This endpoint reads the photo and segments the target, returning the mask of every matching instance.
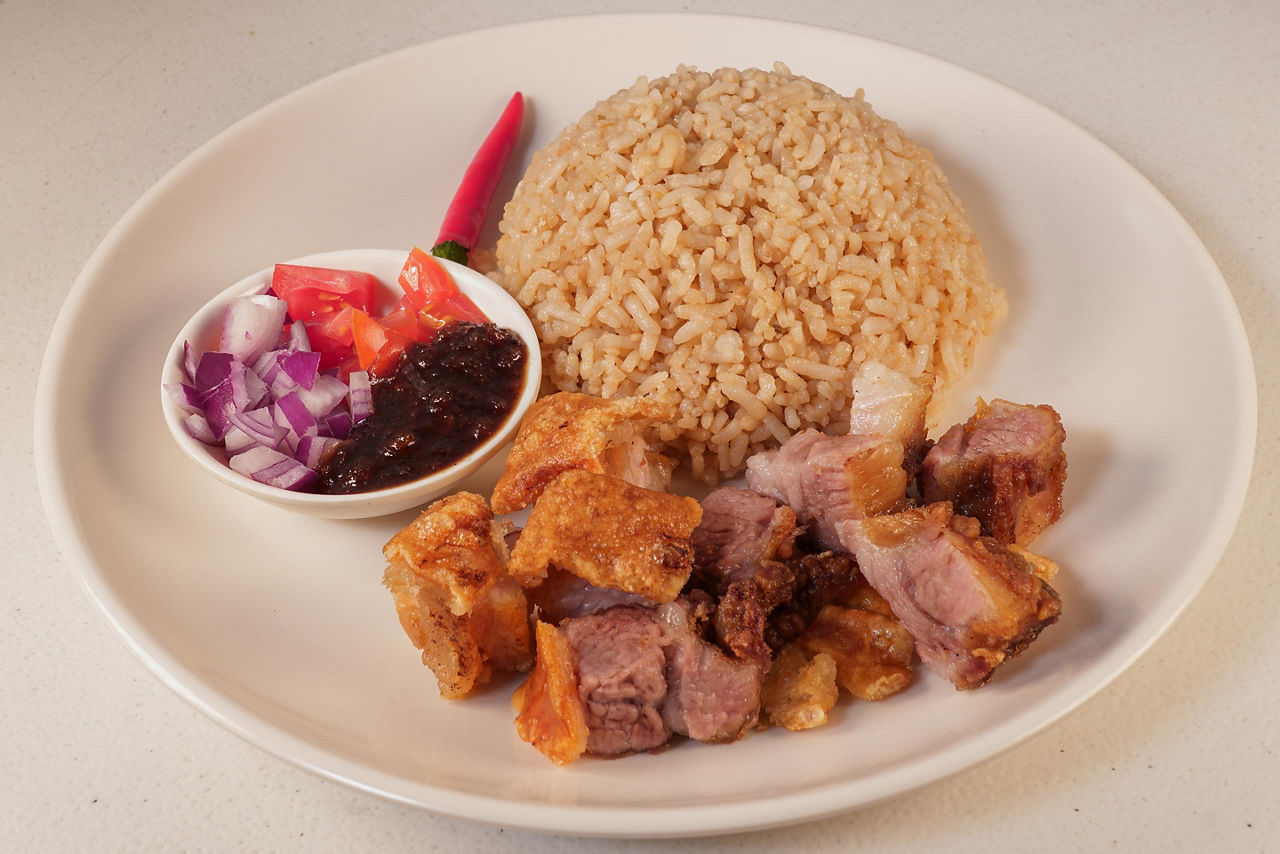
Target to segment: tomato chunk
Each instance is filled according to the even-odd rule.
[[[338,309],[345,305],[367,312],[372,310],[378,281],[373,275],[361,272],[282,264],[277,264],[273,270],[272,291],[287,304],[290,316],[296,320],[306,320]]]
[[[399,283],[405,294],[404,303],[413,309],[421,323],[427,327],[436,329],[453,320],[461,320],[484,324],[488,320],[467,296],[462,294],[444,267],[433,256],[416,246],[410,254],[399,276]]]

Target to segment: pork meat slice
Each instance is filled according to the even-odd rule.
[[[691,538],[697,572],[717,585],[730,576],[751,573],[762,561],[790,556],[796,532],[796,513],[788,507],[781,506],[773,498],[745,489],[734,487],[720,487],[701,500],[702,517]]]
[[[916,652],[928,667],[951,680],[960,689],[974,689],[985,683],[995,668],[1030,644],[1046,626],[1057,621],[1062,606],[1055,590],[1031,573],[1027,562],[993,538],[980,536],[975,521],[955,514],[949,503],[940,502],[892,514],[853,521],[841,526],[841,533],[866,579],[886,601],[916,641]]]
[[[759,452],[747,459],[746,481],[749,489],[790,506],[822,549],[842,548],[836,528],[842,523],[899,509],[904,504],[908,477],[903,465],[904,448],[901,441],[893,437],[858,435],[830,436],[814,430],[805,430],[794,435],[775,450]]]
[[[1028,406],[997,399],[988,404],[979,399],[975,413],[967,422],[951,427],[927,453],[920,474],[920,488],[924,502],[951,501],[958,513],[978,519],[984,533],[1006,544],[1028,545],[1062,515],[1061,497],[1066,476],[1065,433],[1058,413],[1051,406]]]
[[[663,627],[650,608],[620,606],[604,612],[566,621],[561,628],[577,663],[578,693],[584,707],[588,733],[586,752],[600,756],[617,756],[658,747],[669,739],[670,731],[664,721],[663,710],[668,694]]]
[[[672,731],[705,742],[727,742],[739,739],[758,721],[763,677],[762,669],[750,663],[729,657],[722,650],[702,638],[698,629],[697,605],[687,596],[657,607],[656,616],[664,628],[668,669],[667,674],[668,695],[663,710],[664,720]]]
[[[856,435],[880,435],[898,439],[906,445],[923,442],[926,437],[926,412],[931,396],[930,390],[905,374],[874,360],[869,360],[861,364],[852,381],[852,398],[849,433]]]

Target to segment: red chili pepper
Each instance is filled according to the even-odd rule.
[[[431,251],[433,255],[464,264],[479,237],[492,198],[520,132],[523,120],[523,95],[516,92],[470,164],[446,213],[436,244]]]

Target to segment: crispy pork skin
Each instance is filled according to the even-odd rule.
[[[693,570],[693,550],[689,540],[701,517],[701,507],[695,499],[638,487],[615,477],[574,469],[563,473],[548,485],[539,497],[511,554],[508,571],[525,588],[539,585],[553,566],[580,576],[596,586],[622,590],[658,602],[675,600]]]
[[[790,507],[822,548],[840,548],[837,526],[845,522],[898,509],[904,505],[908,478],[903,465],[903,443],[892,437],[855,435],[829,436],[814,430],[804,430],[790,438],[777,449],[758,453],[747,459],[746,484],[753,491],[781,502]]]
[[[958,513],[978,519],[984,533],[1006,544],[1027,545],[1062,515],[1061,497],[1066,475],[1066,459],[1063,449],[1065,433],[1058,413],[1050,406],[1027,406],[996,399],[989,404],[979,400],[975,414],[968,421],[950,428],[927,453],[920,474],[920,491],[925,502],[951,501]]]
[[[517,713],[515,725],[518,736],[532,745],[554,762],[561,765],[574,761],[588,749],[588,729],[585,708],[579,695],[577,673],[572,650],[563,632],[551,624],[539,621],[535,624],[537,659],[531,675],[516,689],[511,700]]]
[[[466,697],[494,671],[527,670],[533,663],[527,603],[522,589],[508,575],[502,561],[506,551],[501,531],[482,496],[463,491],[433,503],[383,547],[387,565],[383,582],[392,594],[401,625],[437,678],[440,694],[448,698]]]
[[[876,702],[901,691],[911,683],[914,641],[911,635],[896,618],[871,611],[831,604],[822,608],[817,617],[800,638],[799,645],[809,655],[827,654],[836,662],[838,684],[856,698]]]
[[[607,474],[648,489],[666,491],[675,462],[650,449],[644,437],[645,429],[675,417],[674,407],[648,398],[603,399],[573,392],[560,392],[543,398],[533,404],[523,420],[506,459],[504,472],[493,490],[492,505],[496,514],[512,513],[534,502],[545,487],[565,471],[579,469],[599,474]]]
[[[916,641],[916,652],[928,667],[951,680],[961,690],[982,686],[997,666],[1026,647],[1044,627],[1056,621],[1062,607],[1055,591],[1031,572],[1027,562],[994,539],[979,536],[975,521],[954,514],[949,503],[939,503],[845,524],[840,531],[866,579],[886,601]]]

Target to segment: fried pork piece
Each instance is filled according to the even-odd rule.
[[[788,558],[791,554],[796,531],[794,511],[763,495],[733,487],[721,487],[702,499],[703,518],[691,536],[699,582],[720,599],[712,622],[720,642],[737,656],[767,669],[774,653],[763,637],[771,610],[792,599],[796,577],[792,567],[774,558]]]
[[[490,677],[492,670],[527,670],[533,661],[525,597],[522,589],[507,575],[500,555],[506,554],[499,527],[481,495],[462,492],[434,502],[383,547],[388,564],[383,581],[393,596],[401,625],[437,678],[442,697],[462,698]]]
[[[920,385],[906,374],[888,367],[878,361],[870,360],[862,363],[852,381],[852,396],[849,433],[853,435],[877,435],[898,439],[904,445],[904,466],[910,472],[915,473],[928,447],[926,432],[926,412],[932,395],[930,389]]]
[[[537,660],[532,673],[515,691],[511,703],[518,712],[515,723],[517,734],[557,764],[563,765],[575,760],[588,749],[588,730],[584,706],[578,694],[578,679],[573,653],[566,638],[555,626],[539,621],[536,626]]]
[[[838,700],[837,667],[835,659],[824,653],[818,653],[811,658],[795,643],[783,648],[773,663],[764,682],[762,693],[762,711],[772,724],[794,731],[809,729],[825,725],[831,710]]]
[[[989,405],[979,398],[974,415],[967,422],[951,427],[926,455],[919,479],[924,502],[951,501],[957,512],[978,519],[984,533],[1006,544],[1028,545],[1062,515],[1061,497],[1066,475],[1066,459],[1063,449],[1065,434],[1059,415],[1051,406],[1027,406],[994,399]]]
[[[757,453],[747,459],[746,481],[751,490],[779,501],[791,507],[821,547],[827,549],[841,547],[836,528],[843,522],[892,511],[905,506],[908,477],[903,465],[904,448],[901,441],[893,437],[856,435],[830,436],[814,430],[805,430],[794,435],[775,450]]]
[[[749,572],[743,572],[730,577],[723,586],[712,621],[717,637],[724,646],[740,659],[751,662],[767,671],[773,656],[773,650],[767,639],[770,617],[775,609],[791,601],[796,589],[796,573],[788,563],[770,560],[762,562]]]
[[[777,607],[770,613],[764,636],[766,641],[773,650],[780,650],[800,636],[813,621],[823,606],[835,602],[852,607],[866,607],[854,602],[854,598],[870,590],[853,557],[843,551],[827,551],[816,554],[806,554],[787,562],[795,574],[794,589],[790,599]],[[886,604],[884,613],[892,616]]]
[[[929,389],[920,385],[904,373],[890,368],[877,361],[869,360],[861,364],[853,378],[849,433],[855,435],[880,435],[898,439],[906,443],[922,441],[926,433],[926,411],[931,395]]]
[[[674,407],[649,398],[604,399],[572,392],[560,392],[540,399],[528,410],[507,457],[504,472],[493,490],[492,507],[497,514],[512,513],[534,502],[548,484],[565,471],[579,469],[599,474],[607,474],[647,489],[667,491],[674,461],[650,449],[643,436],[644,429],[676,417]]]
[[[707,609],[706,603],[684,596],[677,601],[651,607],[624,605],[565,621],[558,627],[540,621],[537,627],[538,660],[533,673],[515,693],[517,734],[560,765],[586,753],[607,758],[661,747],[674,733],[713,743],[738,738],[758,720],[761,675],[757,668],[735,661],[701,637],[700,626]]]
[[[596,586],[576,575],[551,567],[547,576],[538,586],[526,589],[525,594],[537,618],[556,625],[567,619],[599,612],[618,605],[635,605],[650,606],[656,604],[645,597],[615,589]]]
[[[594,585],[634,593],[655,602],[674,601],[690,575],[693,567],[690,537],[701,517],[701,508],[695,499],[644,489],[611,476],[572,469],[559,475],[540,495],[513,550],[508,569],[513,578],[525,587],[537,586],[554,566],[585,579]]]
[[[992,538],[979,536],[977,521],[955,515],[949,502],[939,503],[845,524],[840,533],[867,580],[886,601],[915,640],[917,653],[926,665],[965,691],[985,684],[995,668],[1030,644],[1046,626],[1056,622],[1062,608],[1056,591],[1032,573],[1029,563]]]
[[[720,487],[707,495],[701,501],[702,517],[691,538],[698,570],[717,585],[727,577],[750,572],[763,561],[790,557],[796,533],[796,512],[771,498],[748,490],[734,487]]]
[[[895,617],[867,610],[828,605],[822,608],[815,620],[801,636],[797,643],[810,656],[827,654],[835,661],[838,685],[858,699],[877,701],[893,695],[906,688],[911,682],[914,641],[911,635]]]
[[[673,732],[709,743],[731,742],[740,738],[758,721],[763,671],[754,664],[732,658],[702,637],[702,625],[711,606],[710,600],[696,593],[658,606],[655,612],[664,629],[664,647],[667,657],[668,698],[663,708],[664,719]]]

